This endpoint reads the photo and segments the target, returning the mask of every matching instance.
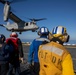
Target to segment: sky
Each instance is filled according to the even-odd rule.
[[[16,1],[18,1],[13,3],[11,5],[11,11],[20,18],[26,22],[27,22],[31,21],[26,18],[47,18],[46,20],[38,21],[37,24],[39,27],[45,26],[46,27],[50,30],[48,31],[52,31],[53,28],[59,25],[66,27],[67,31],[67,32],[70,36],[70,40],[76,40],[76,0],[23,0],[25,1],[21,0],[21,1],[19,0],[19,3],[18,0],[13,0]],[[37,33],[35,32],[29,31],[25,31],[27,32],[22,32],[22,34],[17,33],[19,34],[19,38],[24,39],[33,39],[38,37]],[[6,22],[4,22],[3,17],[3,9],[4,5],[0,3],[0,24],[6,24]],[[1,27],[0,28],[0,33],[4,34],[6,37],[7,38],[8,38],[11,32],[6,30],[5,28]],[[8,21],[14,23],[10,20],[8,20]],[[8,0],[10,1],[12,0]]]

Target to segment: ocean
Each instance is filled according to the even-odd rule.
[[[34,40],[32,39],[21,39],[22,42],[30,42],[30,43]],[[66,44],[76,44],[76,40],[68,40],[70,41]]]
[[[22,42],[30,42],[30,43],[34,40],[32,39],[21,39]]]
[[[76,40],[69,40],[69,42],[67,43],[72,44],[76,44]]]

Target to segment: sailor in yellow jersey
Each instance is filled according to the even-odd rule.
[[[50,41],[51,39],[50,43],[45,44],[41,45],[40,45],[38,53],[39,60],[40,66],[40,70],[39,75],[76,75],[74,74],[73,63],[72,58],[70,53],[68,51],[63,45],[64,42],[68,42],[69,40],[69,35],[68,35],[65,27],[61,26],[56,26],[58,27],[53,28],[53,30],[51,34],[49,36]]]

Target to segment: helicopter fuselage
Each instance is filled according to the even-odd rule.
[[[19,32],[31,30],[37,30],[39,27],[33,23],[31,22],[27,22],[23,23],[16,24],[18,23],[16,23],[4,25],[5,28],[9,31],[15,31]]]

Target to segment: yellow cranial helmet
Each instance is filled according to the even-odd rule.
[[[61,26],[56,26],[58,27],[53,28],[52,32],[52,36],[55,37],[59,38],[60,40],[64,42],[68,42],[69,38],[69,34],[68,36],[67,31],[65,27]]]
[[[54,37],[59,37],[57,36],[63,35],[67,33],[66,28],[62,26],[58,26],[54,28],[53,29],[52,33]]]

